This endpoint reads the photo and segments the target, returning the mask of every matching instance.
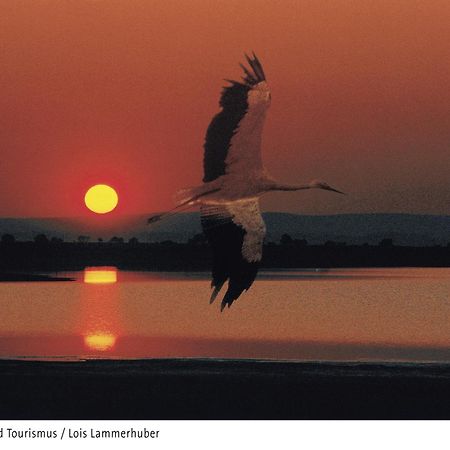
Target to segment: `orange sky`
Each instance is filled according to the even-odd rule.
[[[71,216],[85,213],[83,198],[86,188],[95,183],[108,183],[117,188],[121,200],[116,213],[140,213],[169,208],[175,190],[201,181],[204,133],[216,110],[223,78],[239,77],[242,52],[254,49],[264,65],[273,99],[264,133],[263,144],[266,165],[273,174],[287,182],[304,182],[318,177],[351,194],[347,198],[325,192],[273,193],[264,200],[264,209],[319,214],[350,212],[400,212],[450,214],[450,3],[446,0],[312,0],[308,1],[218,0],[173,1],[165,0],[5,0],[0,3],[0,154],[0,216]]]

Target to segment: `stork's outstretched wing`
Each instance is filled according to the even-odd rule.
[[[264,222],[259,209],[259,202],[256,198],[214,205],[202,205],[201,210],[201,219],[203,229],[212,248],[213,254],[212,285],[213,289],[210,302],[214,301],[225,282],[229,279],[228,288],[222,301],[221,311],[226,305],[230,306],[240,295],[243,291],[249,289],[255,279],[262,256],[262,247],[266,230]]]
[[[232,84],[224,88],[219,103],[222,109],[212,120],[207,130],[204,148],[204,182],[212,181],[222,175],[235,173],[242,176],[248,170],[262,170],[261,147],[261,137],[266,111],[270,103],[270,92],[265,80],[265,76],[261,64],[254,53],[252,59],[246,55],[250,70],[241,64],[245,74],[242,82],[227,80]]]

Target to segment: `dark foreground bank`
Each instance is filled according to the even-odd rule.
[[[196,360],[152,360],[116,361],[57,362],[0,361],[0,419],[323,419],[450,419],[450,364],[305,363],[279,362]]]

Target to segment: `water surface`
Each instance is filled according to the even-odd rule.
[[[114,268],[88,268],[84,271],[58,274],[75,278],[76,282],[38,282],[0,283],[0,357],[45,359],[191,357],[323,360],[446,361],[450,361],[450,268],[290,270],[262,272],[253,286],[231,308],[220,313],[219,302],[209,306],[210,281],[207,273],[171,273],[119,271]]]

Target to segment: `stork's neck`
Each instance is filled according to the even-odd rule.
[[[311,189],[311,188],[310,184],[288,184],[276,182],[275,182],[271,185],[270,190],[287,191],[295,191],[300,190]]]

